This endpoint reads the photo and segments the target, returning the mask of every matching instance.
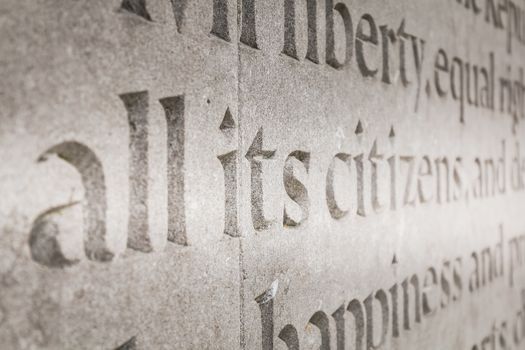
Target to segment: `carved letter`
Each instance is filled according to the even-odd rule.
[[[225,185],[225,223],[224,234],[234,237],[239,237],[240,233],[238,228],[237,207],[237,168],[236,164],[237,156],[237,151],[233,151],[226,154],[218,156],[218,158],[223,166]]]
[[[144,252],[150,252],[152,248],[149,235],[148,216],[148,184],[149,180],[148,169],[149,165],[148,146],[148,91],[141,92],[130,93],[119,95],[123,102],[128,113],[128,118],[130,139],[129,144],[130,157],[129,164],[129,189],[130,193],[129,206],[128,235],[127,247]]]
[[[342,69],[344,65],[349,63],[353,54],[353,26],[351,16],[347,6],[343,3],[337,3],[335,7],[333,7],[333,0],[326,0],[326,63],[336,69]],[[335,43],[334,20],[334,8],[341,16],[345,27],[346,49],[345,61],[341,64],[335,55]]]
[[[364,173],[363,154],[360,154],[354,158],[357,174],[357,205],[358,203],[357,211],[357,215],[365,217],[366,213],[364,197]]]
[[[319,350],[330,350],[330,333],[329,320],[326,314],[322,311],[318,311],[310,318],[309,323],[314,325],[320,330],[321,336],[321,345]]]
[[[404,304],[403,312],[404,310],[403,316],[404,315],[403,319],[404,329],[410,330],[409,305],[410,305],[408,288],[410,283],[413,287],[414,297],[415,311],[414,309],[415,315],[415,322],[420,323],[421,321],[421,312],[420,291],[419,280],[417,275],[413,275],[410,280],[406,279],[402,282],[403,292],[403,306]]]
[[[299,60],[296,47],[296,22],[295,9],[296,1],[304,1],[302,0],[284,0],[284,41],[283,54]],[[308,44],[306,58],[307,59],[315,63],[319,63],[317,43],[317,0],[306,0],[307,4],[308,39]]]
[[[285,162],[283,177],[284,187],[289,197],[300,206],[302,212],[302,216],[300,220],[296,221],[290,217],[286,210],[286,205],[285,207],[283,217],[283,224],[286,226],[291,226],[293,227],[298,226],[308,219],[310,203],[309,204],[308,192],[305,186],[294,176],[293,165],[291,161],[293,157],[304,164],[307,173],[309,171],[310,159],[310,154],[302,151],[295,151],[290,154]]]
[[[273,159],[276,151],[271,151],[263,150],[263,129],[261,128],[257,133],[245,157],[251,164],[251,208],[253,224],[256,230],[262,230],[268,227],[270,223],[264,216],[263,197],[262,168],[262,162],[256,159],[259,157],[264,160]]]
[[[332,160],[330,164],[329,169],[327,173],[326,183],[326,199],[329,211],[332,218],[336,219],[340,219],[348,214],[348,210],[344,210],[340,208],[336,201],[335,197],[334,186],[334,178],[335,164],[338,159],[344,162],[347,166],[350,172],[351,155],[344,153],[338,153]]]
[[[253,48],[257,49],[258,47],[257,43],[256,24],[256,15],[255,0],[242,0],[242,11],[241,34],[240,41],[245,44]]]
[[[232,151],[225,154],[219,155],[218,158],[222,165],[224,173],[225,195],[225,221],[224,234],[234,237],[239,237],[240,235],[238,224],[237,199],[238,194],[237,163],[238,151]],[[219,128],[223,133],[225,135],[230,137],[234,135],[233,130],[237,127],[229,108],[228,107]]]
[[[102,164],[96,155],[89,147],[74,141],[69,141],[61,143],[50,148],[39,157],[38,161],[45,161],[49,155],[56,155],[61,159],[72,165],[80,174],[85,191],[85,199],[83,203],[84,249],[87,259],[104,262],[112,261],[114,255],[106,246],[106,213],[107,209],[105,179]],[[32,255],[35,261],[50,267],[62,267],[70,265],[76,262],[68,260],[63,256],[57,241],[58,227],[50,218],[61,209],[72,205],[67,205],[57,208],[53,208],[40,215],[35,221],[32,228],[29,240]]]
[[[375,140],[373,144],[372,148],[369,154],[368,159],[371,165],[371,184],[372,204],[374,211],[379,212],[382,206],[379,201],[378,186],[378,161],[383,160],[383,154],[379,154],[377,150],[377,140]]]
[[[426,181],[427,177],[431,177],[433,174],[431,161],[428,156],[423,156],[422,160],[419,166],[418,173],[418,193],[420,202],[423,203],[429,202],[433,197],[432,193],[429,189],[431,188],[428,181]]]
[[[398,286],[396,282],[389,290],[390,294],[391,294],[392,306],[392,336],[395,338],[399,337],[399,330],[398,309]]]
[[[415,199],[412,195],[414,191],[413,192],[413,187],[414,181],[413,181],[415,169],[415,164],[414,157],[410,156],[401,156],[400,158],[403,162],[407,163],[407,172],[405,185],[404,198],[403,202],[404,206],[409,205],[415,206]]]
[[[273,301],[277,293],[278,289],[278,279],[272,283],[272,285],[265,292],[258,296],[255,300],[258,304],[260,309],[261,314],[262,332],[262,350],[273,350],[273,335],[274,331],[273,308]]]
[[[354,298],[348,305],[347,310],[353,315],[355,324],[355,340],[356,338],[355,349],[358,350],[362,350],[364,336],[365,328],[365,324],[364,313],[363,308],[360,301]]]
[[[228,42],[231,41],[229,32],[228,17],[228,4],[227,0],[214,0],[213,5],[213,23],[211,33],[212,34]]]
[[[289,324],[283,328],[279,334],[279,338],[285,342],[287,346],[288,350],[300,350],[298,336],[296,328]]]
[[[397,36],[395,31],[392,29],[390,29],[385,25],[379,27],[381,32],[382,42],[382,82],[389,84],[391,84],[390,69],[390,64],[389,53],[390,55],[389,46],[390,43],[394,44],[397,40]],[[406,78],[406,73],[404,65],[404,42],[402,42],[400,48],[400,59],[401,69],[403,78]],[[406,79],[402,79],[404,84]]]
[[[168,172],[167,176],[168,182],[168,240],[175,243],[183,245],[187,245],[187,241],[185,225],[185,217],[184,194],[185,189],[184,180],[184,153],[185,129],[184,113],[185,107],[184,100],[184,96],[177,96],[164,98],[159,101],[165,110],[167,125],[167,166]]]
[[[176,23],[177,30],[180,34],[181,32],[183,27],[183,23],[185,15],[185,11],[187,4],[187,0],[170,0],[172,5],[172,8],[174,15]]]
[[[336,332],[337,350],[345,350],[345,322],[344,315],[346,311],[344,304],[343,303],[332,315],[333,319],[334,318],[336,325]]]
[[[432,267],[427,269],[427,272],[424,279],[422,295],[422,299],[423,313],[425,316],[434,314],[436,312],[438,305],[434,307],[431,306],[431,302],[429,300],[429,296],[432,292],[432,288],[438,286],[438,282],[436,270]]]
[[[375,22],[373,18],[370,14],[364,14],[361,18],[359,22],[357,27],[356,38],[356,58],[361,74],[365,77],[374,77],[378,71],[378,69],[370,69],[366,63],[364,52],[364,43],[368,43],[376,47],[378,43],[378,33],[377,28]],[[370,34],[366,35],[363,31],[363,22],[367,22],[370,30]]]
[[[379,301],[381,306],[382,322],[382,330],[380,340],[378,344],[374,344],[374,338],[373,305],[373,294],[369,295],[364,302],[366,312],[367,320],[366,324],[367,336],[367,350],[376,349],[382,346],[386,340],[386,336],[388,332],[389,312],[388,299],[387,295],[384,291],[380,289],[375,294],[375,298]]]
[[[72,202],[74,203],[52,208],[39,215],[34,221],[30,234],[29,241],[29,245],[32,259],[38,263],[51,268],[61,268],[70,266],[79,262],[78,260],[68,259],[63,253],[57,238],[60,233],[58,224],[53,219],[53,215],[62,213],[66,209],[78,204],[78,202]]]

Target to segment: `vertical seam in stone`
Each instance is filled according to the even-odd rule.
[[[238,170],[236,175],[238,179],[238,189],[237,187],[239,201],[237,201],[237,206],[236,210],[240,213],[242,198],[242,190],[243,186],[242,179],[241,149],[242,145],[242,129],[241,102],[239,98],[240,88],[240,81],[241,59],[239,33],[242,29],[240,24],[242,23],[242,1],[237,1],[237,29],[236,33],[237,37],[235,41],[237,46],[237,72],[236,70],[237,88],[236,94],[237,100],[237,113],[238,117],[237,128],[237,149],[239,150],[237,153],[237,164]],[[245,277],[244,265],[243,238],[241,222],[238,222],[239,232],[238,241],[239,239],[239,313],[240,327],[239,334],[240,350],[246,350],[245,321],[245,316],[244,275]],[[241,221],[242,215],[238,216],[238,220]]]

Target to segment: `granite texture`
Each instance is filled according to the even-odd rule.
[[[351,0],[0,0],[0,310],[0,349],[425,349],[492,350],[524,348],[525,340],[525,128],[525,94],[523,58],[525,51],[525,2],[514,0],[405,0],[396,2]]]

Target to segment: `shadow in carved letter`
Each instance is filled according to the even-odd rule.
[[[211,33],[212,34],[228,42],[231,42],[228,23],[228,4],[227,0],[214,0],[213,5],[213,21]]]
[[[146,0],[123,0],[120,6],[121,8],[122,9],[129,12],[137,15],[147,20],[148,21],[152,21],[152,19],[146,7]]]
[[[218,158],[223,166],[225,182],[225,224],[224,233],[232,237],[239,237],[240,234],[238,226],[237,209],[237,169],[236,167],[237,151],[231,151],[231,152],[218,156]]]
[[[403,325],[405,330],[411,330],[409,310],[411,304],[409,299],[410,295],[409,290],[411,284],[413,288],[414,304],[414,318],[416,323],[421,323],[421,291],[419,283],[419,279],[417,275],[413,275],[410,279],[406,278],[402,283],[403,295]]]
[[[296,1],[301,2],[305,0],[285,0],[284,3],[284,45],[282,53],[295,59],[299,59],[296,46]],[[308,38],[308,42],[306,58],[312,62],[319,63],[317,43],[317,0],[306,0],[307,6]]]
[[[71,260],[66,258],[63,254],[57,239],[59,234],[59,228],[57,223],[53,221],[53,214],[61,213],[65,209],[75,206],[79,202],[73,202],[73,203],[51,208],[37,217],[34,222],[30,233],[29,244],[32,257],[34,261],[46,266],[56,268],[61,268],[73,265],[79,262],[77,260]]]
[[[372,205],[373,209],[377,212],[381,211],[382,206],[379,199],[378,188],[379,175],[378,174],[378,165],[379,161],[383,160],[384,156],[378,152],[377,140],[374,141],[372,148],[369,154],[368,159],[370,163],[371,169],[371,185]]]
[[[388,295],[381,289],[375,292],[375,296],[372,292],[364,301],[367,319],[366,322],[367,350],[380,348],[384,344],[386,340],[386,336],[388,332],[389,316],[389,312]],[[373,307],[373,302],[375,298],[380,303],[381,309],[381,313],[382,317],[380,339],[376,345],[374,341],[374,336]]]
[[[185,185],[184,178],[184,159],[185,151],[184,147],[185,135],[184,129],[185,125],[184,115],[185,107],[184,96],[177,96],[160,99],[159,101],[164,108],[167,122],[167,133],[168,139],[167,143],[168,157],[167,161],[168,171],[168,214],[169,218],[168,225],[168,240],[175,243],[183,245],[187,245],[187,240],[185,226],[185,217],[184,194]]]
[[[333,6],[333,0],[326,0],[326,63],[336,69],[341,69],[350,62],[353,54],[353,26],[350,13],[347,7],[344,3],[340,2]],[[345,37],[346,49],[345,60],[342,64],[336,57],[335,42],[334,19],[334,9],[342,16],[345,32]]]
[[[137,341],[136,337],[133,337],[130,339],[125,343],[117,347],[115,350],[136,350],[137,348]]]
[[[152,247],[149,232],[148,216],[149,166],[149,151],[148,131],[149,127],[148,116],[148,91],[138,91],[119,95],[128,113],[128,118],[130,137],[129,145],[130,155],[130,173],[129,177],[130,191],[130,206],[128,247],[143,252],[152,252]],[[167,125],[167,153],[168,229],[168,240],[181,245],[187,245],[185,225],[184,195],[184,157],[185,125],[184,114],[185,108],[184,95],[162,98],[158,100],[164,109]]]
[[[262,160],[268,160],[274,158],[276,151],[263,150],[263,129],[260,128],[255,137],[245,157],[251,164],[251,210],[253,223],[255,230],[261,230],[265,229],[270,225],[270,221],[265,218],[264,213],[264,206],[262,170]]]
[[[334,176],[335,171],[336,161],[339,160],[345,163],[350,172],[351,161],[352,159],[350,154],[342,153],[338,153],[332,160],[329,167],[327,174],[326,181],[326,189],[325,189],[327,205],[328,206],[331,217],[335,219],[340,219],[348,214],[348,210],[344,210],[340,208],[335,197],[334,184]]]
[[[302,163],[307,173],[309,172],[310,160],[310,153],[301,151],[294,151],[286,158],[283,175],[283,181],[286,192],[291,199],[300,206],[302,212],[301,217],[298,221],[294,220],[288,213],[285,206],[283,216],[283,225],[290,227],[295,227],[300,225],[308,219],[310,204],[308,196],[308,192],[304,184],[299,181],[295,175],[293,170],[294,166],[292,160],[294,158]]]
[[[234,150],[224,154],[220,155],[217,157],[221,163],[224,172],[225,194],[225,223],[224,234],[234,237],[239,237],[240,234],[238,226],[237,205],[237,194],[238,190],[237,175],[237,162],[238,152]],[[232,137],[235,135],[234,131],[237,127],[230,110],[228,106],[219,128],[225,136]]]
[[[130,151],[129,170],[129,187],[130,193],[128,231],[128,247],[145,252],[152,252],[151,240],[148,234],[149,230],[148,223],[148,169],[149,165],[148,148],[148,91],[143,91],[119,95],[123,102],[128,113],[128,117],[130,137],[129,146]]]
[[[182,30],[184,17],[187,4],[187,0],[171,0],[172,8],[175,19],[177,30],[180,34]]]
[[[61,159],[72,165],[80,173],[85,193],[85,198],[83,202],[83,216],[84,248],[86,256],[91,260],[106,262],[111,261],[114,255],[106,248],[106,192],[103,168],[100,161],[91,149],[80,143],[73,141],[67,141],[51,147],[38,158],[38,162],[45,161],[49,155],[56,155]],[[62,254],[57,240],[58,226],[52,219],[53,215],[75,203],[64,206],[50,209],[40,215],[34,222],[30,234],[29,242],[33,260],[50,267],[61,267],[70,265],[76,261],[67,260]]]
[[[241,10],[242,14],[241,31],[240,41],[245,44],[253,48],[258,49],[256,27],[256,18],[255,20],[256,13],[256,9],[255,0],[242,0]]]
[[[392,335],[395,339],[399,337],[399,332],[398,311],[398,286],[396,282],[389,290],[391,296],[392,304]],[[394,256],[393,263],[395,262],[397,265],[397,259],[395,254]]]
[[[299,345],[299,341],[297,331],[295,327],[289,324],[283,328],[279,334],[279,338],[285,342],[287,346],[288,350],[298,350],[300,349]]]
[[[355,331],[355,350],[363,350],[365,325],[364,313],[362,305],[360,301],[356,299],[352,299],[354,300],[350,301],[347,307],[347,311],[351,313],[354,317]]]
[[[330,335],[329,320],[327,315],[322,311],[318,311],[310,318],[309,323],[314,325],[320,330],[321,336],[321,345],[319,350],[330,350]]]
[[[262,336],[262,350],[273,350],[274,321],[273,318],[273,301],[277,293],[278,289],[278,280],[275,280],[267,290],[257,297],[256,296],[255,300],[259,306],[261,314]]]
[[[337,350],[345,350],[345,320],[344,315],[346,311],[345,309],[345,305],[343,303],[333,314],[332,312],[332,317],[334,318],[336,325],[336,336]]]

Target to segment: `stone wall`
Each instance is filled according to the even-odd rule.
[[[0,344],[2,349],[364,349],[488,350],[521,349],[525,346],[525,75],[525,0],[0,0]]]

